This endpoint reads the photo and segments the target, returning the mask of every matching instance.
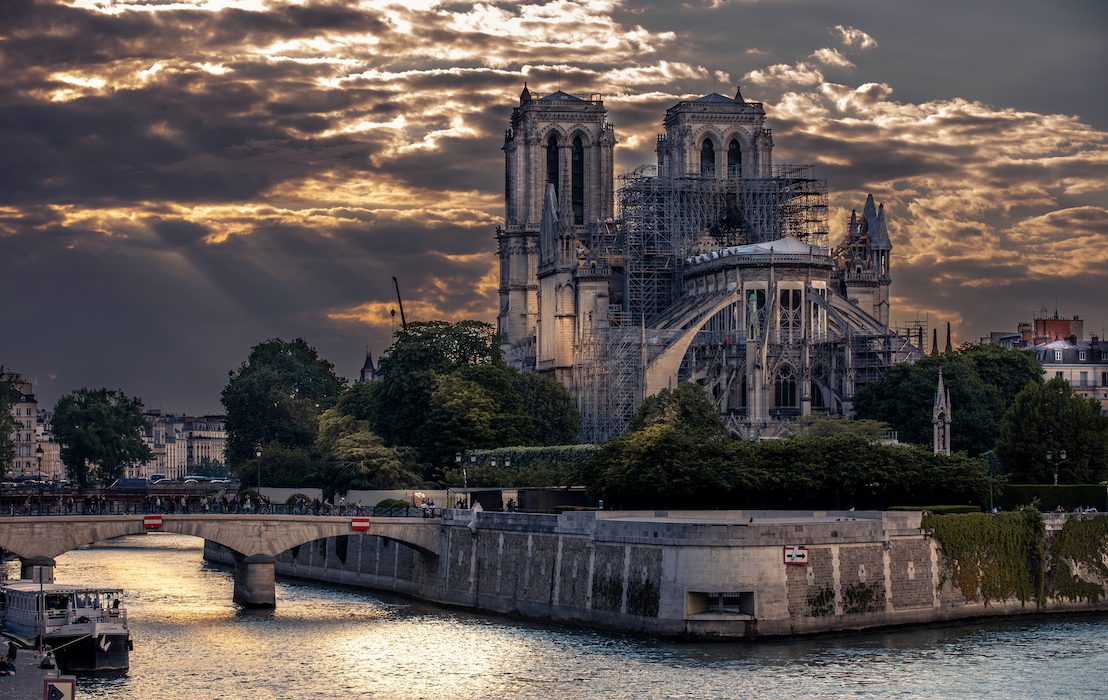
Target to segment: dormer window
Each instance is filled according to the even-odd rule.
[[[1063,351],[1059,350],[1054,350],[1054,362],[1063,362]]]
[[[1079,354],[1079,361],[1086,361],[1086,352],[1084,351],[1080,351]]]

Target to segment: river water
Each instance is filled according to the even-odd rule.
[[[198,538],[168,534],[152,534],[122,538],[58,557],[57,582],[124,587],[134,644],[130,672],[125,678],[81,680],[80,698],[206,699],[473,698],[847,698],[1108,698],[1108,616],[1041,617],[788,641],[705,644],[657,640],[466,614],[378,594],[289,581],[277,582],[277,610],[264,613],[242,611],[231,603],[232,582],[229,571],[203,563]],[[8,563],[8,575],[19,575],[15,563]]]

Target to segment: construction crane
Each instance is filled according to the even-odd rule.
[[[399,307],[402,325],[402,329],[406,331],[406,320],[399,288],[397,277],[393,275],[392,280],[393,280]]]

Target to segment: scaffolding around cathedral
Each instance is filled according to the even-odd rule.
[[[621,176],[618,196],[619,226],[623,233],[626,266],[625,311],[633,318],[650,323],[679,296],[682,285],[682,265],[699,239],[706,236],[719,247],[769,241],[789,237],[826,248],[828,210],[826,181],[812,176],[810,166],[776,165],[766,177],[738,177],[718,178],[713,175],[688,175],[677,178],[659,177],[656,166],[644,166]]]
[[[621,303],[611,306],[608,318],[581,341],[576,368],[576,394],[582,418],[582,440],[599,442],[626,430],[635,409],[643,399],[643,375],[646,362],[667,345],[673,333],[650,327],[681,295],[685,260],[705,235],[717,247],[772,241],[786,236],[825,247],[828,231],[826,181],[812,177],[810,166],[778,165],[767,177],[725,178],[691,175],[678,178],[659,177],[655,166],[645,166],[620,176],[618,220],[595,227],[591,235],[591,252],[614,268],[623,268],[624,291]]]

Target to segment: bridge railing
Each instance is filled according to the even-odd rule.
[[[12,501],[0,505],[0,517],[108,515],[185,514],[210,514],[285,515],[331,517],[375,517],[442,518],[441,508],[403,507],[386,507],[347,505],[343,506],[270,504],[258,508],[252,504],[248,509],[244,504],[226,504],[219,501],[207,504],[186,502],[184,506],[176,502],[150,503],[93,499],[89,501],[80,501],[72,503],[51,501],[41,502],[34,500],[26,502]]]

